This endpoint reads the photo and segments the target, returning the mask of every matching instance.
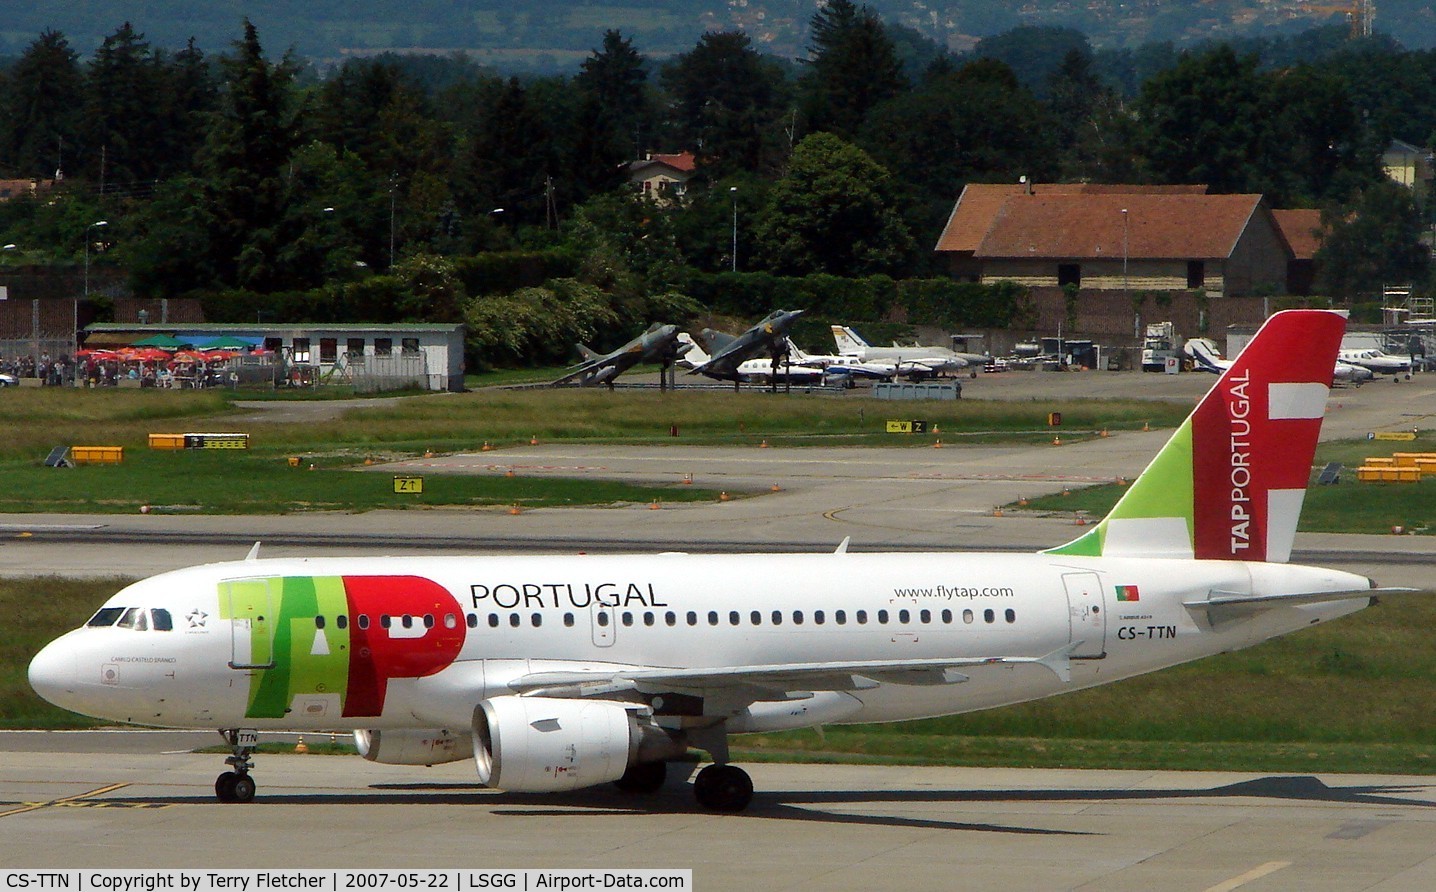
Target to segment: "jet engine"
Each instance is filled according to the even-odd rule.
[[[413,765],[427,766],[463,760],[473,755],[472,737],[457,736],[444,729],[404,729],[370,730],[361,729],[354,732],[355,745],[360,755],[370,761],[386,764]]]
[[[486,786],[516,792],[545,792],[566,791],[619,780],[630,765],[676,758],[687,748],[631,706],[619,702],[512,696],[505,695],[482,701],[473,713],[473,751],[479,779]]]

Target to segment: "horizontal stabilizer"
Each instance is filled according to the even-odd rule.
[[[1386,587],[1343,591],[1254,595],[1236,593],[1212,592],[1207,599],[1184,602],[1183,606],[1191,610],[1205,610],[1213,624],[1246,617],[1271,609],[1373,598],[1386,595],[1429,594],[1427,590],[1399,587]]]

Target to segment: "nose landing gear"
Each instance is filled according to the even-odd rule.
[[[220,732],[233,752],[224,761],[234,769],[218,776],[214,787],[217,798],[223,802],[239,802],[244,803],[252,801],[256,792],[256,784],[249,773],[253,766],[251,756],[257,744],[257,731],[245,729],[225,729]]]

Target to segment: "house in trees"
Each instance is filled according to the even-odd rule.
[[[1313,209],[1285,209],[1272,211],[1284,239],[1290,248],[1292,255],[1287,264],[1287,293],[1304,296],[1311,293],[1315,276],[1315,255],[1321,244],[1321,211]]]
[[[1431,149],[1418,147],[1400,140],[1392,140],[1383,153],[1381,162],[1384,171],[1391,180],[1399,184],[1410,188],[1419,200],[1423,199],[1430,193],[1433,177],[1436,177],[1436,162]]]
[[[636,192],[645,198],[664,204],[680,200],[686,192],[688,182],[694,175],[696,166],[694,154],[686,152],[672,154],[648,153],[644,159],[627,163],[628,180]]]
[[[1210,195],[1203,186],[1149,186],[1093,184],[1022,184],[968,184],[959,198],[935,250],[946,257],[953,276],[977,282],[1014,281],[1032,288],[1075,286],[1083,290],[1147,292],[1199,291],[1211,296],[1237,297],[1289,291],[1288,268],[1295,255],[1276,217],[1260,194]]]

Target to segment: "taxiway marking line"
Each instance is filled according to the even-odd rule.
[[[1286,861],[1274,861],[1266,863],[1233,878],[1208,888],[1203,892],[1229,892],[1256,880],[1290,866],[1292,862]]]
[[[117,783],[86,792],[63,798],[41,802],[33,802],[25,803],[21,806],[8,811],[0,812],[0,818],[28,812],[51,806],[61,805],[93,796],[115,791],[128,786],[128,783]]]

